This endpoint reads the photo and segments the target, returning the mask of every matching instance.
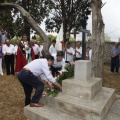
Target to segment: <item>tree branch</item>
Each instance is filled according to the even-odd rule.
[[[43,31],[38,25],[35,21],[30,15],[29,12],[27,12],[24,8],[17,4],[11,3],[0,3],[0,7],[4,6],[9,7],[7,6],[14,8],[15,8],[20,11],[20,12],[24,18],[24,20],[25,18],[28,22],[37,33],[43,38],[44,42],[44,50],[46,54],[49,54],[48,49],[49,44],[49,40],[47,36]]]

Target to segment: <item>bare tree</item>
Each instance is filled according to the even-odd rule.
[[[27,12],[24,8],[17,4],[11,3],[0,3],[0,6],[6,6],[7,7],[8,6],[14,8],[15,8],[20,11],[20,12],[22,15],[26,20],[27,22],[28,20],[28,22],[37,33],[38,34],[43,38],[44,42],[44,50],[45,54],[49,54],[48,50],[49,44],[49,40],[47,36],[43,31],[38,25],[35,21],[30,15],[29,12]]]
[[[93,37],[92,44],[92,61],[93,65],[92,68],[93,72],[93,76],[100,77],[102,77],[103,73],[103,66],[104,60],[103,62],[104,52],[104,23],[102,17],[101,11],[102,5],[102,0],[91,0],[92,10],[92,36],[93,34],[92,39]]]

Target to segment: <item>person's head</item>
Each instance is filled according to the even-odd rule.
[[[19,45],[20,41],[18,40],[16,40],[16,45]]]
[[[56,40],[53,40],[52,43],[54,47],[56,43]]]
[[[23,34],[22,39],[23,41],[27,41],[27,35],[25,34]]]
[[[35,40],[33,38],[31,41],[31,45],[34,46],[35,42]]]
[[[2,28],[1,33],[3,36],[5,33],[5,32]]]
[[[66,45],[67,48],[70,48],[70,42],[67,42]]]
[[[42,44],[41,41],[37,41],[37,45],[41,46],[40,45]]]
[[[64,55],[63,51],[58,51],[57,54],[57,61],[60,61],[58,62],[62,61],[62,60],[64,56]]]
[[[77,43],[77,47],[80,48],[81,44],[81,42],[79,40]]]
[[[8,39],[6,39],[6,45],[10,46],[8,45],[10,45],[10,40]]]
[[[54,62],[54,57],[50,55],[46,55],[45,58],[46,58],[48,62],[48,66],[51,66]]]
[[[87,51],[88,51],[92,48],[89,47],[87,47]]]

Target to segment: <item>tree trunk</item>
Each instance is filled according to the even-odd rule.
[[[27,34],[28,38],[28,41],[30,41],[30,26],[28,22],[27,23],[26,19],[24,19],[24,27],[23,34]],[[25,10],[29,12],[29,1],[28,0],[26,1],[27,0],[22,0],[22,6]]]
[[[17,4],[11,3],[0,3],[0,7],[3,6],[9,7],[7,6],[14,8],[15,8],[20,11],[20,12],[26,21],[28,21],[28,22],[31,26],[37,33],[38,34],[43,38],[44,42],[44,52],[46,55],[49,54],[48,48],[49,46],[49,41],[48,37],[38,25],[30,15],[24,8]]]
[[[104,53],[104,23],[102,17],[101,11],[102,1],[100,0],[93,0],[91,1],[92,5],[92,39],[93,37],[92,44],[92,59],[93,67],[92,65],[93,76],[102,78],[103,74],[103,67],[104,59],[103,61]]]

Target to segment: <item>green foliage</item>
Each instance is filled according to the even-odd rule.
[[[38,41],[43,41],[42,37],[36,34],[35,36],[35,40]]]
[[[22,16],[18,10],[13,8],[12,10],[11,8],[7,11],[6,12],[7,7],[1,7],[0,10],[0,21],[2,18],[2,22],[1,20],[0,23],[1,27],[7,29],[6,31],[11,33],[9,34],[11,35],[12,33],[12,37],[16,35],[16,36],[20,36],[24,34],[24,33],[28,34],[28,37],[33,31],[33,30],[29,24],[27,22]],[[28,12],[30,13],[30,14],[36,22],[40,25],[44,18],[49,15],[50,10],[51,11],[53,4],[52,0],[47,0],[49,1],[44,0],[40,1],[42,0],[0,0],[2,4],[3,3],[6,2],[19,4],[21,6]],[[8,16],[8,19],[6,19],[6,16]],[[9,30],[10,31],[8,31],[8,27],[10,27]],[[12,18],[12,20],[8,20],[11,18]],[[12,11],[12,15],[11,13]],[[2,14],[4,15],[1,15]]]
[[[58,37],[51,34],[49,34],[48,37],[51,42],[54,40],[56,40],[56,37]]]
[[[89,42],[92,42],[92,37],[91,35],[88,39]]]
[[[104,41],[106,42],[110,42],[111,40],[110,36],[109,36],[106,34],[104,34]],[[92,36],[90,36],[88,40],[90,42],[92,42]]]
[[[120,42],[120,38],[118,38],[118,42]]]
[[[12,38],[14,35],[13,31],[14,31],[13,27],[14,27],[13,21],[13,17],[11,15],[11,11],[12,9],[8,7],[7,8],[5,7],[0,7],[0,28],[4,29],[6,32],[7,30],[8,38]]]
[[[69,42],[75,42],[75,39],[72,37],[70,37],[69,40]]]
[[[110,36],[109,36],[106,34],[104,34],[104,38],[105,42],[110,42],[111,40]]]
[[[62,74],[56,78],[56,81],[60,84],[62,85],[62,81],[68,78],[70,78],[74,76],[74,64],[70,63],[72,64],[67,64],[65,68],[67,70],[63,72],[62,73]],[[57,95],[60,91],[58,87],[54,86],[54,90],[52,90],[48,88],[47,92],[48,94],[48,96],[56,97]]]
[[[16,36],[12,38],[11,41],[12,44],[16,44],[16,41],[19,40],[20,42],[21,38],[21,37]]]
[[[61,23],[63,22],[64,28],[64,33],[66,33],[68,29],[68,32],[75,28],[77,30],[79,30],[81,26],[86,26],[86,22],[84,21],[88,20],[88,15],[90,15],[91,11],[90,4],[91,0],[63,0],[65,1],[61,0],[55,0],[53,1],[54,3],[53,10],[51,11],[51,15],[47,17],[45,24],[46,22],[46,30],[49,32],[54,32],[52,31],[58,32],[60,28]]]

